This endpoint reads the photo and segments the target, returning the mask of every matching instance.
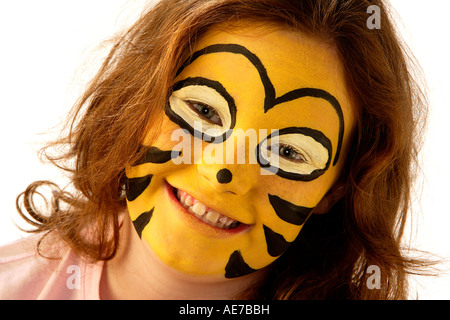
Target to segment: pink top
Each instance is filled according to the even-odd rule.
[[[37,236],[17,241],[0,248],[0,299],[7,300],[100,300],[100,283],[104,262],[88,263],[81,259],[69,248],[61,246],[58,250],[59,259],[50,259],[40,256],[35,248],[40,237]]]

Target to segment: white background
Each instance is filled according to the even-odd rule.
[[[107,46],[98,46],[105,40],[134,21],[149,1],[141,0],[82,0],[74,1],[40,0],[0,1],[0,103],[1,107],[0,126],[1,148],[0,167],[2,171],[0,182],[0,245],[24,236],[15,226],[15,222],[23,226],[15,211],[15,198],[31,181],[49,179],[64,185],[62,174],[50,165],[40,163],[36,153],[45,142],[56,136],[58,129],[54,127],[60,123],[95,71],[106,51]],[[448,160],[450,104],[446,94],[450,89],[449,36],[448,17],[450,2],[446,0],[434,0],[426,2],[419,0],[391,0],[401,19],[398,23],[404,37],[424,69],[428,83],[431,108],[426,143],[423,152],[423,178],[420,186],[421,194],[412,211],[414,219],[411,234],[414,247],[450,258],[450,211],[448,207],[450,175]],[[417,278],[413,283],[419,299],[450,299],[450,275],[444,274],[438,278]],[[442,266],[450,270],[449,264]]]

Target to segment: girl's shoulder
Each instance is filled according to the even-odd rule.
[[[103,262],[88,263],[79,257],[61,241],[45,237],[43,245],[38,252],[38,244],[43,235],[37,235],[32,237],[21,239],[0,247],[0,299],[13,300],[55,299],[59,300],[84,299],[94,300],[99,299],[99,287],[103,266]]]

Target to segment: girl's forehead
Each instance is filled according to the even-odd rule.
[[[247,26],[242,26],[238,29],[234,27],[228,30],[224,27],[215,27],[208,31],[197,43],[194,50],[198,50],[207,46],[220,43],[236,43],[242,45],[259,57],[266,68],[270,78],[274,81],[278,74],[281,79],[286,74],[297,79],[297,85],[320,83],[321,81],[325,85],[329,85],[330,80],[338,80],[337,83],[341,83],[344,78],[344,73],[341,62],[334,46],[330,42],[326,42],[297,31],[290,30],[286,28],[277,28],[258,25],[249,25]]]

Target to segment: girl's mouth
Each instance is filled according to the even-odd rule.
[[[236,220],[232,219],[217,212],[208,207],[184,191],[174,188],[173,189],[174,195],[183,206],[193,215],[200,220],[209,225],[216,228],[223,229],[234,229],[240,226],[242,223]]]

